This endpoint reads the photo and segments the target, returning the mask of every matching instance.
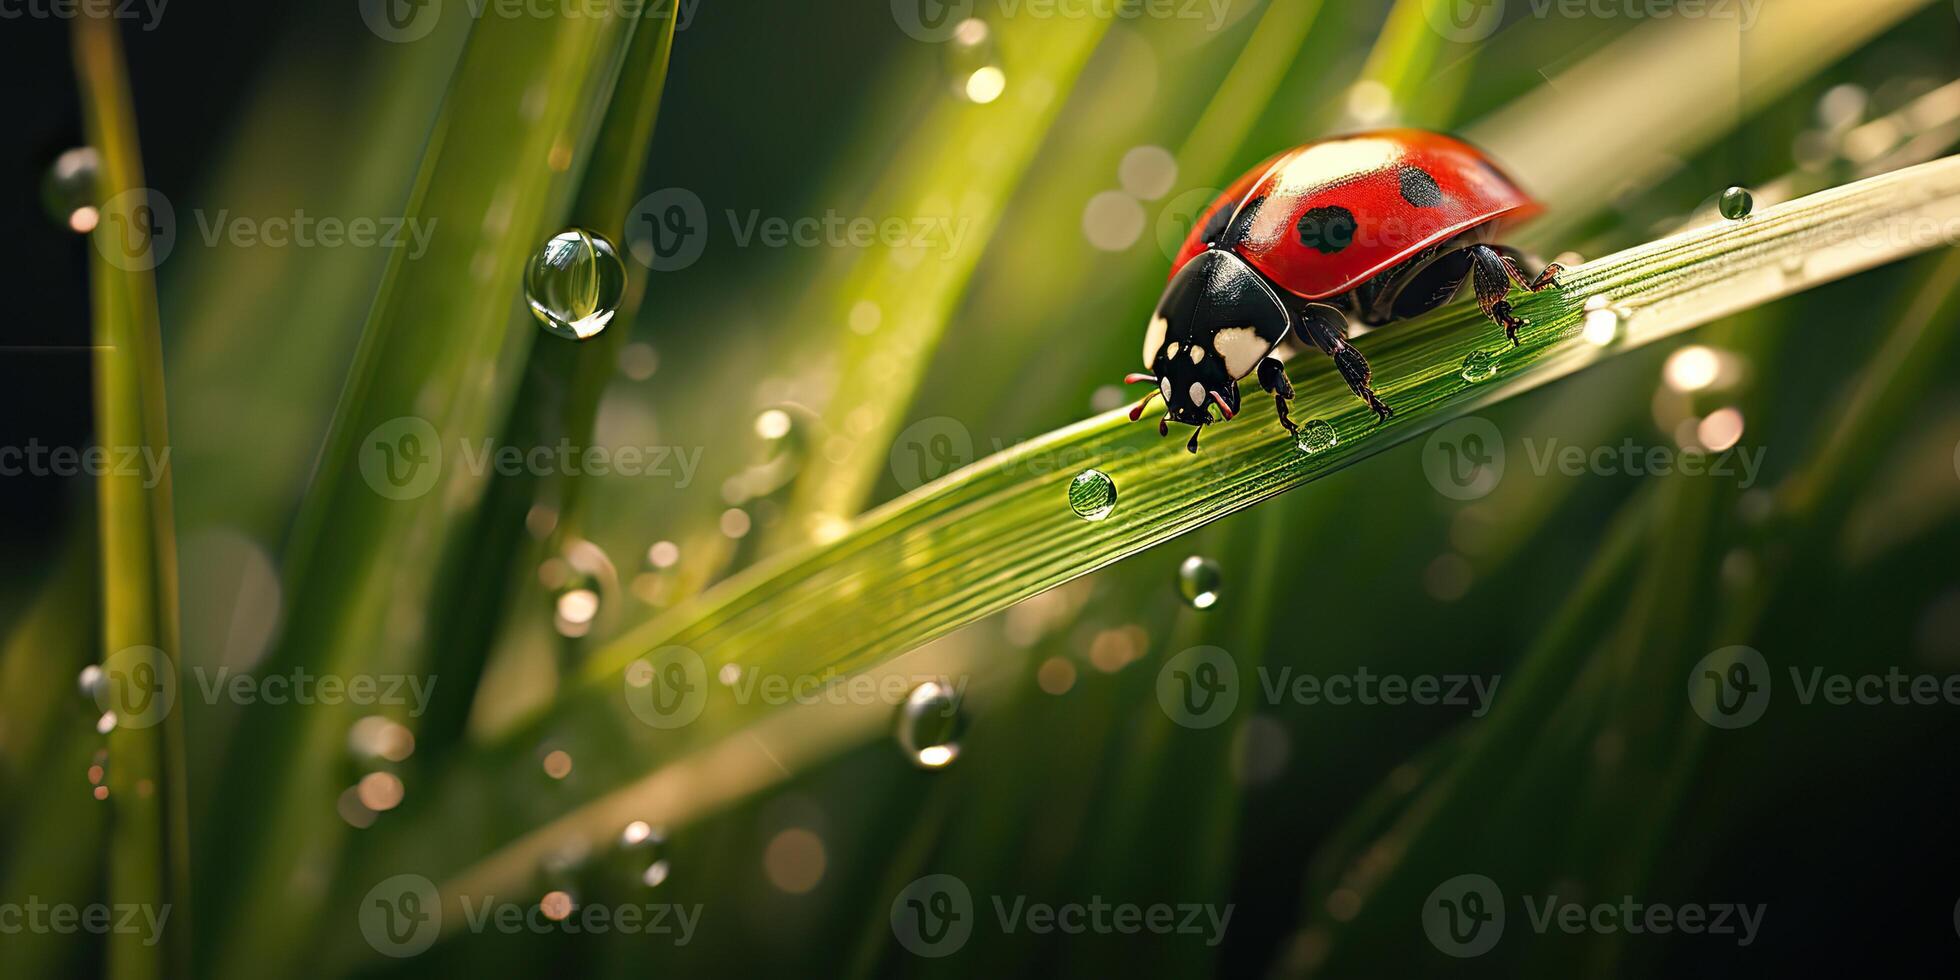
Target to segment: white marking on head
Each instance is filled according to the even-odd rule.
[[[1171,382],[1168,377],[1161,379],[1161,389],[1162,395],[1167,404],[1171,401],[1172,393]]]
[[[1143,344],[1143,359],[1145,368],[1153,368],[1155,359],[1164,342],[1168,328],[1168,321],[1163,316],[1153,316],[1147,328]]]
[[[1198,382],[1193,382],[1190,386],[1188,392],[1190,402],[1194,405],[1200,406],[1204,405],[1206,396],[1204,386]]]
[[[1272,350],[1272,346],[1250,326],[1224,328],[1216,332],[1213,338],[1213,346],[1224,360],[1228,372],[1235,378],[1245,377],[1255,369],[1260,361]]]
[[[1164,355],[1168,357],[1175,357],[1179,352],[1181,344],[1176,341],[1171,341],[1165,348]]]
[[[1189,357],[1192,363],[1196,364],[1201,362],[1205,355],[1205,349],[1198,345],[1194,344],[1189,348]]]

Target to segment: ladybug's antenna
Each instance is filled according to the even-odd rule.
[[[1199,436],[1203,430],[1201,426],[1194,426],[1192,435],[1187,445],[1187,452],[1194,454],[1198,451],[1198,442]]]
[[[1225,401],[1217,391],[1210,391],[1210,398],[1218,405],[1226,420],[1231,420],[1235,418],[1236,413]]]
[[[1159,433],[1161,438],[1167,436],[1169,424],[1169,416],[1167,415],[1160,419]]]
[[[1129,417],[1132,422],[1139,420],[1145,409],[1150,403],[1152,399],[1159,396],[1161,392],[1157,390],[1153,390],[1148,394],[1129,412]]]

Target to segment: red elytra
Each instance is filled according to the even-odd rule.
[[[1352,134],[1311,142],[1276,155],[1240,177],[1200,217],[1172,264],[1170,277],[1215,241],[1239,255],[1276,285],[1306,300],[1318,300],[1342,294],[1424,249],[1481,224],[1514,225],[1543,209],[1476,148],[1449,136],[1421,130],[1395,129]]]

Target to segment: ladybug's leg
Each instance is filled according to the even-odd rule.
[[[1534,292],[1556,285],[1556,276],[1562,269],[1557,264],[1548,265],[1537,278],[1526,277],[1514,256],[1518,254],[1515,250],[1498,248],[1486,245],[1475,245],[1467,249],[1472,259],[1471,279],[1480,307],[1486,315],[1505,328],[1507,337],[1517,346],[1520,342],[1516,332],[1530,322],[1516,315],[1507,300],[1512,283]]]
[[[1299,309],[1300,333],[1324,353],[1332,357],[1338,370],[1353,392],[1367,403],[1378,415],[1378,421],[1384,421],[1392,415],[1392,410],[1376,396],[1371,387],[1371,370],[1364,356],[1346,340],[1347,322],[1340,308],[1324,303],[1306,303]]]
[[[1278,420],[1290,433],[1297,434],[1298,427],[1290,418],[1288,402],[1294,397],[1294,391],[1286,375],[1283,362],[1277,358],[1268,356],[1258,364],[1257,374],[1260,385],[1266,392],[1274,393]]]

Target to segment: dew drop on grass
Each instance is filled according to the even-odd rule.
[[[896,720],[895,737],[905,756],[921,769],[942,769],[959,756],[959,739],[963,731],[965,720],[957,695],[948,687],[936,681],[927,681],[913,688],[899,708]]]
[[[1296,438],[1298,448],[1303,452],[1310,455],[1329,449],[1338,444],[1338,434],[1332,425],[1325,420],[1312,420],[1301,426]]]
[[[1595,346],[1604,347],[1613,344],[1620,336],[1625,318],[1623,311],[1611,305],[1610,301],[1605,295],[1594,295],[1585,302],[1582,335],[1587,342]]]
[[[1117,499],[1116,485],[1110,477],[1099,470],[1089,469],[1077,475],[1068,487],[1068,497],[1071,508],[1076,515],[1088,521],[1100,521],[1107,517],[1112,511]]]
[[[1723,191],[1719,199],[1719,210],[1723,217],[1732,220],[1739,220],[1749,215],[1753,208],[1753,198],[1749,191],[1739,186],[1731,186]]]
[[[1002,69],[993,31],[987,21],[971,16],[957,24],[951,38],[943,49],[946,72],[955,95],[964,100],[978,104],[990,103],[999,98],[1005,88],[1006,77]]]
[[[1217,602],[1222,581],[1222,569],[1215,560],[1199,556],[1190,556],[1183,561],[1178,570],[1179,591],[1188,605],[1201,610],[1210,608]]]
[[[1497,372],[1496,358],[1486,351],[1477,350],[1465,355],[1460,370],[1460,375],[1466,382],[1477,383],[1493,378]]]
[[[98,205],[101,162],[99,152],[92,147],[79,147],[62,152],[50,165],[42,181],[42,196],[44,205],[52,219],[78,233],[86,233],[93,230],[99,219]]]
[[[82,669],[78,677],[78,688],[83,700],[90,702],[94,702],[98,700],[104,678],[104,671],[99,665],[91,664]]]
[[[531,259],[525,274],[525,293],[531,309],[549,333],[566,339],[587,340],[602,333],[616,314],[625,289],[625,270],[613,244],[598,233],[572,227],[550,238]]]

